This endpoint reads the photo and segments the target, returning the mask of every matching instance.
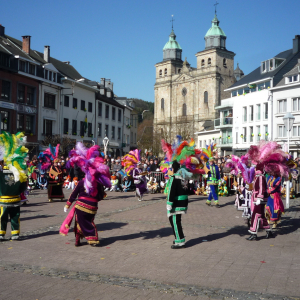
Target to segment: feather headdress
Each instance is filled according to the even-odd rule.
[[[58,158],[60,143],[59,145],[58,143],[56,147],[53,147],[50,143],[48,148],[43,152],[40,153],[38,157],[40,164],[42,170],[46,170],[51,167],[51,162]]]
[[[28,150],[25,146],[27,140],[23,133],[12,134],[5,132],[0,135],[0,145],[2,153],[0,156],[4,162],[11,172],[13,172],[15,182],[19,181],[22,182],[26,182],[27,180],[26,170],[27,170],[26,158]]]
[[[288,161],[289,155],[282,150],[280,145],[276,142],[270,141],[269,143],[263,140],[257,145],[252,145],[249,150],[245,156],[251,160],[252,164],[256,165],[256,169],[267,173],[271,175],[288,177],[289,169],[288,165]]]
[[[122,163],[123,167],[124,166],[126,174],[130,176],[132,175],[133,171],[137,166],[137,165],[140,161],[140,151],[142,150],[134,149],[136,150],[131,150],[128,154],[124,156]]]
[[[98,192],[97,183],[101,183],[104,187],[111,187],[109,167],[104,164],[104,159],[99,156],[99,146],[95,145],[90,148],[86,148],[80,141],[76,145],[75,150],[71,150],[69,154],[70,158],[70,162],[71,166],[77,165],[85,174],[84,182],[84,186],[88,194],[92,196],[96,196]]]

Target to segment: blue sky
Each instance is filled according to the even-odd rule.
[[[174,14],[174,29],[177,39],[183,50],[183,55],[193,67],[196,67],[196,53],[204,49],[204,37],[211,24],[214,14],[214,8],[215,0],[188,0],[184,1],[174,0],[129,0],[125,1],[117,0],[102,1],[55,0],[48,1],[32,0],[20,1],[1,1],[0,22],[6,29],[6,34],[21,39],[21,35],[32,35],[32,49],[43,51],[44,45],[51,45],[51,56],[64,61],[69,61],[84,77],[98,81],[103,77],[111,79],[114,84],[114,92],[119,96],[139,98],[148,101],[154,101],[155,63],[162,61],[162,49],[167,41],[171,30],[171,15]],[[292,48],[292,40],[296,34],[300,34],[300,29],[298,22],[300,7],[300,0],[218,0],[219,4],[217,14],[220,21],[220,26],[227,36],[227,49],[236,53],[235,64],[239,62],[241,69],[247,74],[257,67],[261,61],[268,59],[280,52]]]

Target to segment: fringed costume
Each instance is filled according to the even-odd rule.
[[[0,161],[3,166],[0,171],[0,239],[4,239],[7,227],[8,219],[10,219],[11,225],[11,239],[14,240],[19,239],[20,229],[20,206],[24,201],[24,192],[27,186],[27,177],[25,172],[27,168],[26,161],[28,150],[24,145],[26,144],[26,137],[21,133],[14,135],[5,132],[0,135]],[[21,200],[21,193],[23,198]]]
[[[84,237],[90,245],[94,246],[99,244],[97,228],[94,223],[94,219],[98,209],[98,202],[105,198],[104,187],[111,188],[109,166],[105,165],[102,157],[99,157],[99,146],[95,145],[88,149],[84,147],[83,143],[78,142],[75,150],[70,151],[70,163],[73,167],[76,163],[85,174],[85,178],[79,182],[75,189],[72,193],[64,209],[66,213],[73,203],[74,204],[60,229],[60,234],[67,235],[73,219],[75,216],[75,223],[74,230],[76,239],[75,246],[80,246],[80,239]]]

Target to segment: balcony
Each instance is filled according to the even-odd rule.
[[[226,118],[216,119],[214,120],[214,124],[216,129],[221,128],[229,127],[233,127],[233,118],[231,117],[224,117]]]
[[[233,141],[232,137],[223,137],[218,139],[217,147],[232,147]]]

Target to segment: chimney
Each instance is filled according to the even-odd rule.
[[[22,44],[22,49],[25,53],[30,54],[30,42],[31,36],[22,36],[23,39]]]
[[[100,83],[100,84],[104,86],[105,84],[105,78],[101,78]]]
[[[48,63],[50,63],[50,46],[44,46],[44,60]]]
[[[5,33],[5,27],[0,24],[0,36],[4,37]]]
[[[295,35],[295,39],[293,39],[293,54],[294,54],[300,51],[300,35]]]
[[[106,88],[110,88],[110,83],[111,85],[110,79],[106,79],[105,84],[105,85]]]
[[[111,82],[111,87],[110,87],[113,92],[113,82]]]

